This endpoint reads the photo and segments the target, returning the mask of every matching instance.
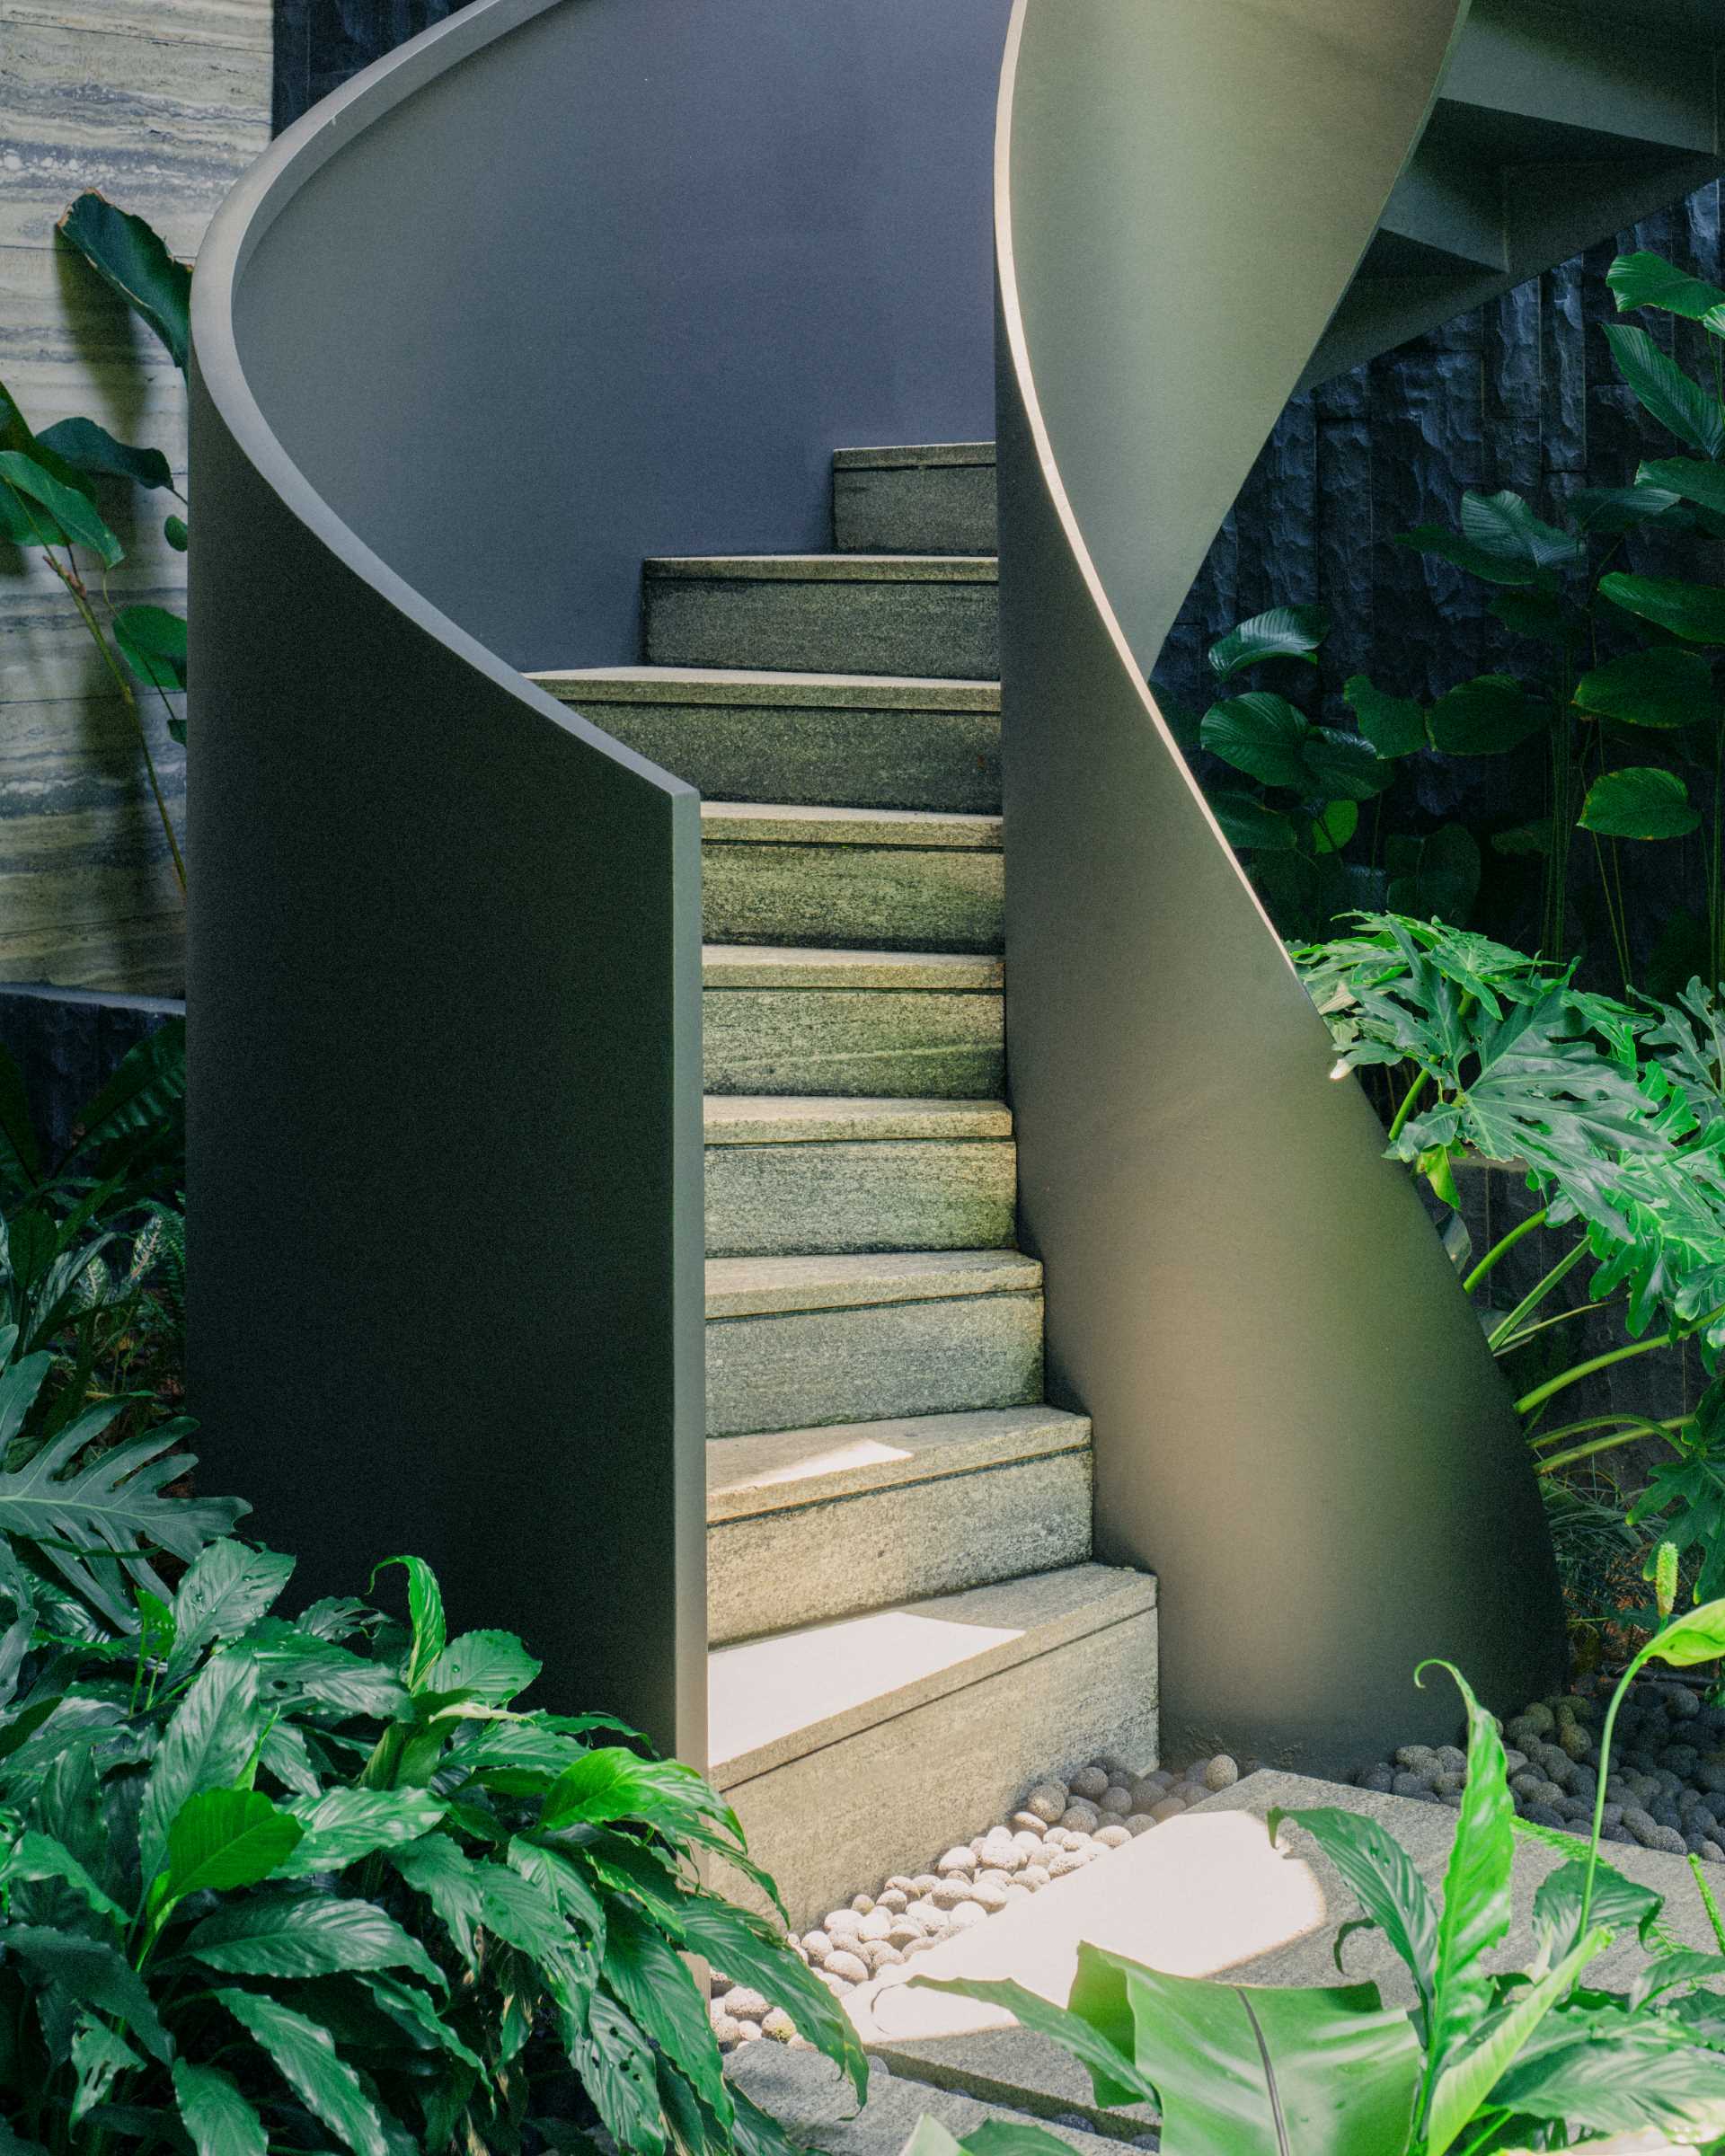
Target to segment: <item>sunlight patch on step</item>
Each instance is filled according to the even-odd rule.
[[[875,1439],[863,1439],[833,1446],[817,1454],[804,1454],[781,1467],[754,1471],[733,1485],[721,1485],[721,1489],[749,1489],[830,1475],[845,1471],[906,1461],[914,1457],[908,1447],[889,1445]]]

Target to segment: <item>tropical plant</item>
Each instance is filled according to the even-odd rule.
[[[1386,2008],[1376,1984],[1278,1988],[1169,1975],[1118,1954],[1082,1945],[1072,1994],[1063,2009],[1011,1982],[910,1980],[998,2006],[1068,2050],[1088,2071],[1100,2105],[1158,2105],[1163,2156],[1486,2156],[1507,2150],[1572,2146],[1580,2136],[1655,2128],[1686,2141],[1725,2134],[1725,1998],[1700,1986],[1725,1976],[1725,1925],[1695,1870],[1719,1951],[1684,1950],[1662,1926],[1663,1897],[1615,1872],[1598,1854],[1613,1725],[1630,1682],[1650,1659],[1689,1667],[1725,1654],[1725,1601],[1676,1619],[1646,1647],[1618,1685],[1606,1718],[1594,1829],[1585,1850],[1558,1835],[1566,1859],[1540,1883],[1532,1907],[1535,1957],[1528,1969],[1491,1970],[1486,1962],[1509,1932],[1516,1833],[1553,1839],[1516,1819],[1498,1727],[1452,1666],[1468,1716],[1467,1776],[1438,1904],[1410,1857],[1376,1818],[1331,1806],[1269,1813],[1272,1842],[1286,1821],[1309,1833],[1358,1901],[1362,1913],[1339,1928],[1333,1949],[1340,1973],[1349,1937],[1376,1928],[1408,1971],[1416,2000],[1411,2010]],[[1058,2136],[1029,2125],[959,2143],[924,2119],[906,2156],[950,2156],[959,2144],[981,2156],[1070,2156]],[[1627,1993],[1595,1989],[1587,1972],[1614,1936],[1634,1936],[1646,1954]]]
[[[1725,1589],[1725,1380],[1715,1376],[1692,1414],[1660,1421],[1626,1409],[1553,1422],[1561,1396],[1604,1368],[1693,1339],[1712,1371],[1725,1338],[1725,1009],[1695,980],[1674,1004],[1635,1007],[1574,988],[1571,968],[1556,968],[1472,933],[1392,915],[1359,915],[1350,934],[1293,950],[1295,963],[1331,1029],[1343,1069],[1385,1073],[1394,1099],[1386,1146],[1450,1208],[1444,1234],[1468,1294],[1482,1303],[1489,1344],[1514,1373],[1591,1306],[1618,1312],[1627,1339],[1611,1350],[1543,1366],[1515,1382],[1516,1405],[1545,1479],[1650,1438],[1666,1453],[1631,1515],[1700,1556],[1700,1591],[1710,1597]],[[1467,1154],[1521,1164],[1540,1203],[1483,1254],[1473,1251],[1454,1172]],[[1542,1228],[1572,1232],[1564,1254],[1511,1309],[1485,1313],[1494,1272],[1526,1237]],[[1579,1267],[1590,1266],[1588,1304],[1568,1306],[1559,1292]]]
[[[84,1596],[0,1544],[0,1595],[11,1614],[0,1645],[0,2142],[9,2156],[192,2150],[199,2156],[349,2150],[356,2156],[487,2156],[588,2147],[597,2125],[624,2152],[789,2153],[776,2125],[726,2081],[703,1998],[684,1957],[703,1956],[780,2003],[797,2027],[866,2087],[861,2050],[836,1999],[787,1945],[783,1927],[724,1901],[700,1882],[695,1855],[711,1851],[774,1899],[725,1802],[691,1769],[659,1759],[610,1718],[514,1707],[540,1668],[513,1635],[482,1630],[448,1638],[437,1580],[417,1558],[386,1560],[406,1576],[407,1625],[358,1600],[320,1601],[289,1621],[273,1613],[293,1561],[227,1538],[203,1548],[172,1592],[137,1578],[125,1607]]]
[[[0,543],[39,552],[70,598],[135,729],[152,796],[182,893],[186,879],[181,846],[159,775],[138,693],[153,690],[164,705],[169,736],[183,743],[185,725],[168,698],[186,686],[186,632],[184,619],[152,604],[115,606],[109,596],[107,576],[124,558],[124,548],[102,511],[102,489],[114,483],[179,495],[167,458],[158,449],[125,445],[89,418],[67,418],[34,434],[16,402],[0,383]],[[98,193],[85,192],[70,206],[58,229],[163,342],[183,376],[189,365],[190,266],[176,260],[145,220],[120,210]],[[187,524],[176,511],[164,518],[164,536],[180,552],[187,547]]]

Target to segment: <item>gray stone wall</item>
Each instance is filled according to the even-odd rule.
[[[37,429],[77,413],[93,418],[126,441],[162,446],[178,474],[185,473],[185,398],[180,377],[160,346],[55,238],[54,223],[78,191],[93,187],[152,222],[177,253],[191,256],[226,188],[268,140],[270,0],[0,0],[0,376]],[[146,808],[134,735],[80,622],[40,557],[0,545],[0,977],[158,994],[179,994],[183,973],[183,911],[154,812]],[[109,581],[114,603],[182,604],[186,563],[162,540],[159,495],[115,520],[128,555]],[[167,741],[158,709],[153,734],[176,809],[183,811],[183,758]]]

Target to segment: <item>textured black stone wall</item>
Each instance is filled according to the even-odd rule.
[[[278,132],[358,72],[419,32],[456,11],[464,0],[276,0],[273,124]]]

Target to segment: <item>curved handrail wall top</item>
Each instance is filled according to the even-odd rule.
[[[1165,1740],[1173,1746],[1224,1742],[1316,1768],[1350,1765],[1395,1731],[1448,1733],[1454,1700],[1411,1688],[1421,1658],[1450,1657],[1499,1705],[1549,1690],[1562,1647],[1555,1571],[1531,1473],[1505,1390],[1405,1173],[1382,1159],[1382,1132],[1355,1082],[1333,1083],[1326,1035],[1144,685],[1194,571],[1358,262],[1434,98],[1466,0],[1017,0],[1002,86],[996,179],[1009,1056],[1026,1241],[1046,1262],[1050,1391],[1093,1418],[1099,1555],[1148,1565],[1162,1579]]]

